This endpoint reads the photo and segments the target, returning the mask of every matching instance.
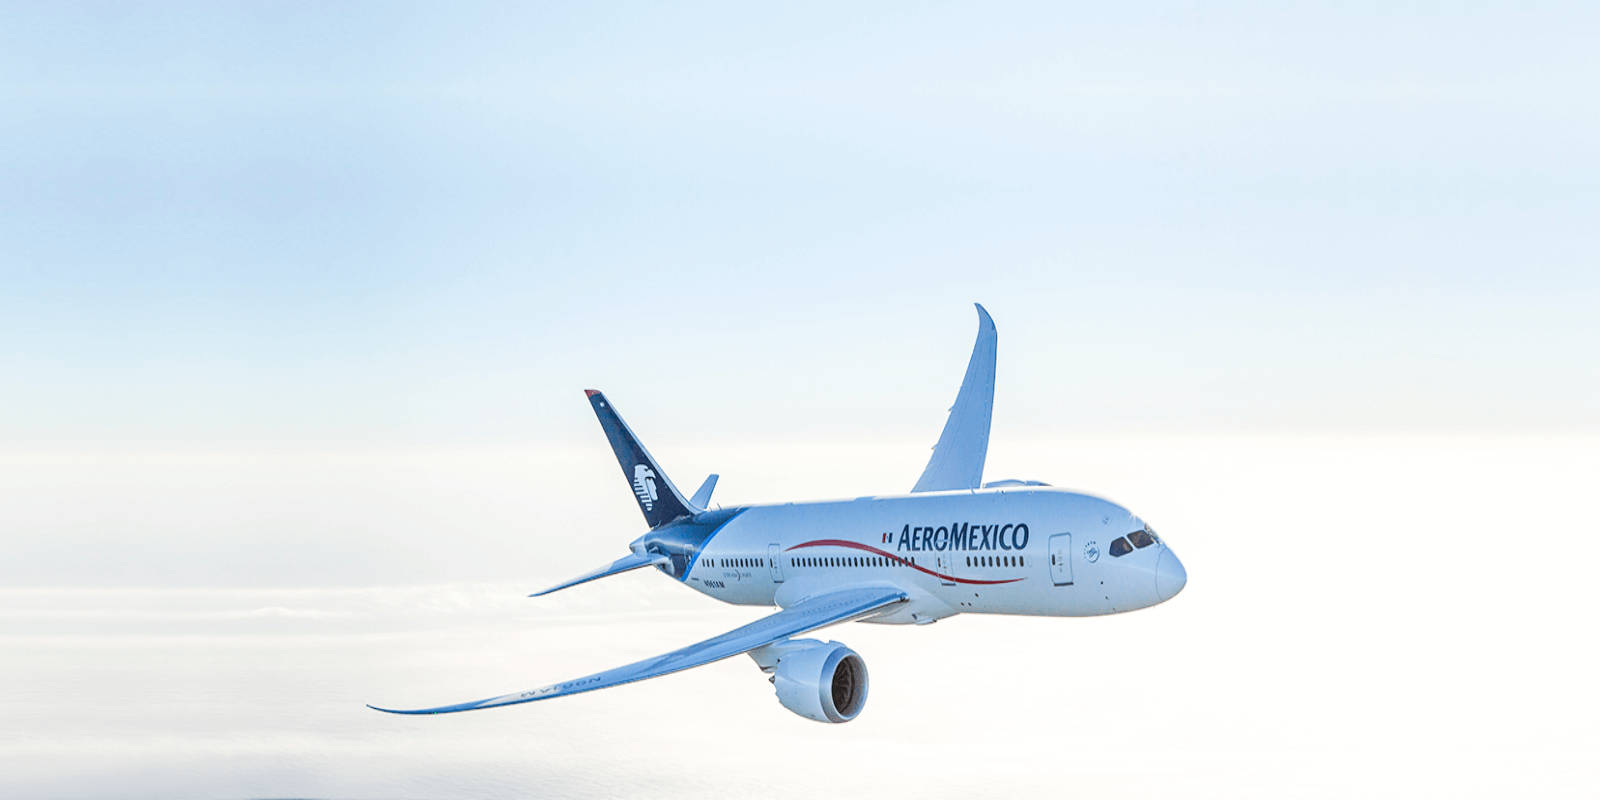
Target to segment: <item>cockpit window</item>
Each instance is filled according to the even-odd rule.
[[[1148,531],[1142,529],[1128,534],[1127,537],[1134,547],[1139,548],[1145,548],[1155,543]]]
[[[1132,551],[1132,547],[1126,538],[1120,537],[1113,541],[1109,547],[1109,552],[1112,557],[1120,557]]]

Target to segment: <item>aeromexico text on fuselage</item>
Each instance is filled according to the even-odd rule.
[[[896,550],[908,552],[963,550],[973,551],[1024,550],[1028,544],[1030,533],[1027,523],[986,524],[962,522],[944,526],[914,526],[906,524],[899,533],[884,532],[882,544],[893,544]]]

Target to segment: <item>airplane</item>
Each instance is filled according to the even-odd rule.
[[[531,595],[535,597],[648,566],[721,602],[781,609],[747,625],[668,653],[577,679],[472,702],[418,709],[369,708],[394,714],[442,714],[540,701],[648,679],[747,653],[769,677],[781,705],[804,718],[827,723],[849,722],[862,712],[870,685],[864,659],[844,644],[799,636],[844,622],[925,625],[960,613],[1091,617],[1156,606],[1178,594],[1186,585],[1187,571],[1171,548],[1137,515],[1110,500],[1029,480],[982,481],[992,415],[997,337],[993,320],[978,303],[979,331],[958,395],[923,473],[908,494],[707,508],[719,475],[711,474],[693,495],[685,498],[601,391],[585,391],[650,530],[630,543],[628,556]]]

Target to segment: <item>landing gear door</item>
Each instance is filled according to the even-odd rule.
[[[776,544],[769,544],[769,567],[772,580],[776,583],[783,583],[784,577],[781,565],[781,558],[780,545]]]
[[[1071,559],[1072,554],[1071,537],[1070,532],[1051,536],[1049,542],[1049,555],[1051,576],[1054,584],[1060,586],[1073,584],[1072,566]]]

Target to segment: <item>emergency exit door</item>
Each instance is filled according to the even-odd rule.
[[[781,583],[784,579],[780,561],[781,557],[780,545],[776,544],[769,544],[769,566],[771,578],[774,582]]]
[[[1050,571],[1054,585],[1071,585],[1073,581],[1071,561],[1072,551],[1070,532],[1051,536],[1049,544]]]

